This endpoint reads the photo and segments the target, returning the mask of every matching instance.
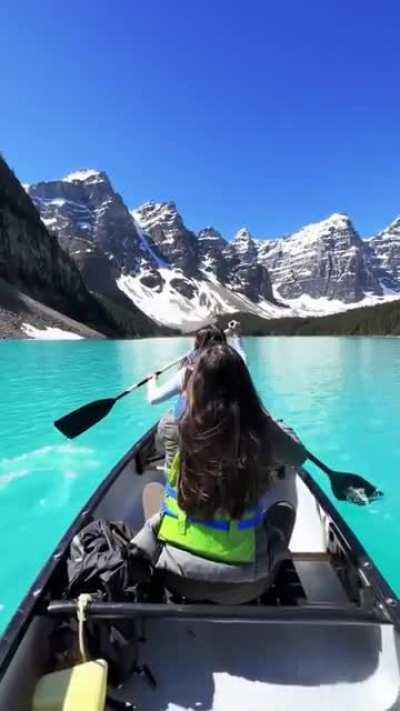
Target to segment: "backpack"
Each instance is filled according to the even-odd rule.
[[[136,597],[138,584],[149,580],[152,572],[152,567],[149,561],[134,546],[130,546],[130,542],[135,534],[134,530],[122,522],[110,522],[100,519],[87,524],[73,539],[70,548],[70,555],[67,563],[68,585],[67,592],[68,598],[75,597],[82,593],[90,593],[99,600],[110,601],[134,601]]]
[[[110,522],[100,519],[87,524],[72,540],[67,565],[68,584],[65,595],[66,599],[76,598],[82,593],[90,593],[96,601],[133,602],[138,600],[140,586],[145,589],[151,578],[152,568],[150,563],[139,550],[129,543],[136,532],[123,522]],[[138,662],[138,638],[135,621],[128,619],[114,620],[90,619],[90,615],[86,624],[87,646],[91,659],[104,658],[109,666],[109,678],[112,686],[116,686],[126,680],[133,673],[139,671]],[[71,648],[71,639],[77,639],[77,624],[75,619],[64,625],[63,635],[61,625],[58,636],[59,642],[64,649]],[[67,639],[62,639],[67,632]]]

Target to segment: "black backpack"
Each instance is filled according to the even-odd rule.
[[[65,595],[68,599],[75,599],[82,593],[90,593],[95,601],[136,602],[140,597],[139,589],[149,584],[153,567],[140,551],[130,544],[135,532],[123,522],[109,522],[101,519],[94,521],[83,528],[72,540],[67,565],[68,584]],[[89,616],[86,626],[86,637],[89,654],[92,659],[103,658],[108,662],[110,684],[114,686],[123,683],[132,673],[144,671],[138,664],[138,643],[136,627],[134,620],[111,620],[93,619]],[[74,620],[60,627],[58,633],[59,646],[70,649],[72,639],[77,639],[77,624]]]
[[[94,521],[86,526],[73,538],[70,548],[70,554],[67,565],[68,581],[67,596],[72,599],[82,593],[91,593],[97,600],[118,601],[136,601],[137,585],[150,580],[152,572],[152,566],[142,553],[129,544],[136,532],[123,522],[110,522],[100,519]]]

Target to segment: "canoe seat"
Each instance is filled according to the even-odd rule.
[[[204,577],[195,579],[165,570],[159,571],[162,583],[168,590],[193,602],[210,602],[227,605],[244,604],[259,598],[273,583],[279,571],[281,562],[287,556],[288,546],[295,522],[295,512],[293,507],[287,502],[280,501],[275,503],[269,510],[264,523],[267,530],[267,548],[261,553],[257,565],[260,569],[260,560],[264,563],[265,558],[265,574],[258,575],[256,579],[245,581],[239,579],[223,582],[226,571],[221,571],[221,564],[208,560],[204,566]]]

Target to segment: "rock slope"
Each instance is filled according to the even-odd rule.
[[[0,159],[0,277],[27,295],[65,315],[93,327],[110,331],[112,327],[105,317],[103,310],[87,290],[79,270],[74,263],[62,249],[54,235],[49,234],[31,200],[3,159]],[[8,335],[6,326],[3,330],[3,335]]]
[[[44,197],[38,198],[35,206],[30,196],[35,190],[30,186],[22,186],[4,161],[0,158],[0,278],[43,307],[35,321],[34,308],[30,313],[33,320],[31,325],[40,327],[53,326],[55,316],[46,311],[47,306],[61,315],[72,319],[109,336],[138,335],[150,335],[164,332],[126,298],[116,286],[116,279],[120,274],[120,268],[116,268],[113,275],[106,250],[108,244],[118,240],[119,253],[124,255],[125,244],[120,244],[120,224],[127,211],[129,228],[131,224],[130,216],[120,199],[114,223],[106,223],[100,213],[98,217],[98,247],[89,243],[91,213],[79,201],[79,180],[54,181],[58,184],[39,184],[36,191]],[[89,183],[93,202],[100,202],[108,191],[105,177],[98,180],[93,170],[84,180]],[[9,311],[7,305],[3,307],[1,323],[3,336],[15,335],[18,311]],[[92,294],[92,285],[100,280],[106,283],[101,301]],[[89,263],[72,259],[68,251],[88,256],[93,250],[93,260]],[[137,257],[137,251],[131,249],[131,240],[126,238],[126,251]],[[120,299],[116,308],[112,300],[115,295]],[[70,241],[70,225],[74,225],[74,233]],[[85,330],[87,336],[95,335],[94,331]],[[26,311],[21,305],[21,314]]]

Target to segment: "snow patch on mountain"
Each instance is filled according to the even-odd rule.
[[[285,315],[305,318],[308,317],[329,315],[363,307],[372,306],[385,302],[399,299],[399,293],[389,291],[383,296],[379,296],[371,294],[364,297],[361,301],[349,304],[337,299],[330,299],[325,297],[313,298],[306,294],[294,299],[289,299],[285,302],[289,308]]]
[[[54,327],[47,327],[43,329],[40,329],[28,323],[22,323],[21,327],[21,331],[30,338],[40,340],[82,340],[83,337],[75,333],[67,331]]]
[[[184,331],[190,331],[202,326],[209,318],[210,311],[206,296],[201,297],[201,291],[196,289],[199,285],[192,280],[185,280],[181,270],[161,267],[159,271],[163,286],[160,290],[149,287],[143,281],[143,275],[135,277],[130,275],[121,275],[117,281],[118,287],[145,313],[159,324],[180,328]],[[189,298],[175,288],[173,284],[174,279],[187,282],[191,289],[196,292],[195,298]]]
[[[374,236],[367,239],[366,242],[370,242],[376,239],[380,239],[385,238],[393,240],[397,240],[400,239],[400,216],[398,216],[390,223],[388,227],[378,233]]]
[[[279,317],[282,313],[282,309],[275,310],[267,303],[261,308],[242,295],[234,293],[216,281],[212,281],[185,277],[181,270],[172,268],[160,268],[159,272],[162,280],[162,288],[158,291],[143,284],[143,275],[137,276],[121,275],[117,282],[119,288],[145,313],[157,323],[181,329],[185,332],[194,330],[209,322],[214,315],[221,313],[247,312],[263,317]],[[186,289],[190,296],[185,295]]]
[[[140,240],[143,251],[151,255],[158,267],[164,268],[168,268],[168,263],[160,257],[150,245],[149,242],[149,237],[141,225],[140,220],[140,213],[136,210],[131,210],[130,213],[132,217],[136,230]]]
[[[327,218],[319,222],[307,225],[297,232],[292,234],[286,241],[286,243],[295,242],[298,250],[300,247],[305,248],[317,242],[324,237],[330,237],[332,233],[339,232],[353,228],[350,219],[346,214],[340,213],[335,213]]]
[[[205,228],[198,233],[198,241],[200,242],[202,241],[215,242],[219,243],[222,238],[221,234],[216,230],[210,226]]]
[[[62,179],[65,182],[80,182],[84,181],[97,182],[102,181],[101,172],[93,169],[83,169],[71,173],[66,176]]]
[[[253,237],[247,228],[241,228],[236,234],[230,246],[234,247],[237,254],[245,256],[248,256],[249,251],[254,243],[254,239]]]

